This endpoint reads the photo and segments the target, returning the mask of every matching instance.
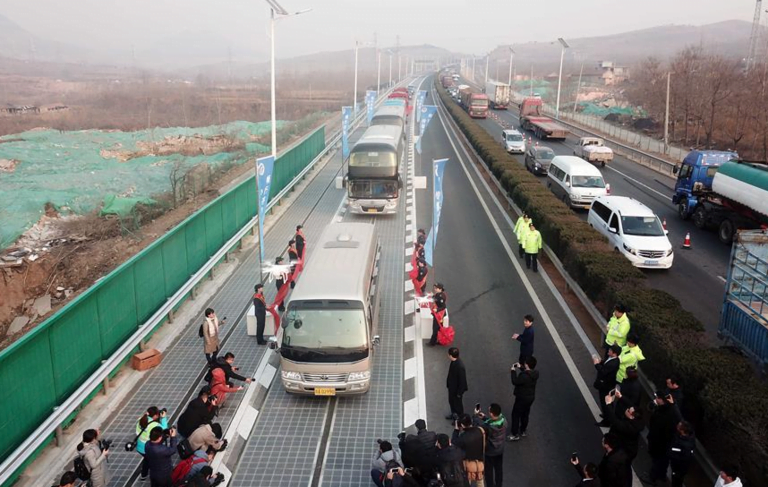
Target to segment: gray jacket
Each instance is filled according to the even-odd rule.
[[[380,471],[381,472],[385,472],[387,462],[395,460],[402,468],[403,463],[399,453],[394,448],[390,451],[384,452],[383,453],[378,450],[376,452],[372,464],[372,468]]]
[[[84,460],[86,467],[90,469],[91,475],[90,480],[92,487],[106,487],[108,483],[107,457],[100,449],[98,441],[85,444],[79,454]]]

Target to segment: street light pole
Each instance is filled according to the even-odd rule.
[[[487,85],[488,79],[488,73],[490,58],[490,54],[489,52],[486,56],[485,76],[485,82]]]
[[[388,50],[389,60],[389,81],[388,87],[389,89],[392,85],[392,58],[393,54],[391,50]]]
[[[377,98],[379,93],[381,82],[380,84],[381,66],[381,52],[378,48],[376,49],[377,53],[377,88],[376,86]]]
[[[570,48],[566,41],[562,38],[558,38],[558,40],[562,46],[561,53],[559,72],[556,105],[556,112],[555,117],[558,118],[559,116],[560,94],[561,93],[562,75],[563,65],[565,49]]]
[[[664,138],[664,143],[665,151],[669,150],[668,149],[669,140],[668,136],[669,130],[669,120],[670,98],[670,90],[671,72],[667,72],[667,81],[666,102],[665,115]]]
[[[356,118],[357,114],[357,98],[358,76],[358,55],[359,41],[355,40],[355,59],[354,84],[353,107],[353,118]]]
[[[512,83],[512,69],[514,58],[515,52],[512,48],[511,46],[509,47],[510,53],[509,76],[508,80],[509,79],[508,83],[511,87]]]

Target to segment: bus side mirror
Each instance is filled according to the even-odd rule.
[[[672,170],[673,174],[676,175],[679,173],[680,167],[681,166],[675,165]]]
[[[376,335],[373,338],[372,343],[375,347],[376,346],[380,344],[380,336],[378,335]]]
[[[273,336],[268,338],[268,348],[272,350],[278,350],[277,337]]]

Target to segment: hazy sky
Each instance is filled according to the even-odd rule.
[[[353,46],[355,38],[372,41],[374,31],[378,33],[380,45],[393,45],[398,34],[403,45],[429,43],[456,51],[481,53],[500,44],[519,42],[552,40],[558,37],[572,38],[614,33],[666,24],[701,24],[733,19],[752,20],[755,0],[553,0],[521,2],[510,0],[278,0],[289,11],[313,8],[309,13],[282,21],[278,25],[278,57],[286,57],[326,50],[341,50]],[[208,30],[227,37],[234,44],[247,44],[267,52],[266,24],[269,13],[263,0],[0,0],[0,13],[41,37],[93,47],[128,50],[133,43],[139,49],[181,32]]]

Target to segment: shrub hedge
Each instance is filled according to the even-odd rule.
[[[712,348],[704,338],[704,326],[671,295],[663,291],[647,287],[642,273],[609,247],[605,238],[580,219],[539,182],[517,159],[506,152],[499,143],[452,101],[437,81],[436,88],[447,110],[469,142],[515,203],[530,215],[548,245],[563,263],[565,268],[597,306],[608,316],[614,303],[621,302],[628,306],[633,330],[638,333],[647,360],[642,363],[643,372],[657,385],[663,385],[667,373],[674,372],[680,376],[685,392],[685,416],[696,424],[697,436],[717,464],[738,463],[743,471],[742,478],[752,485],[768,485],[768,386],[758,379],[749,360],[731,350]]]

